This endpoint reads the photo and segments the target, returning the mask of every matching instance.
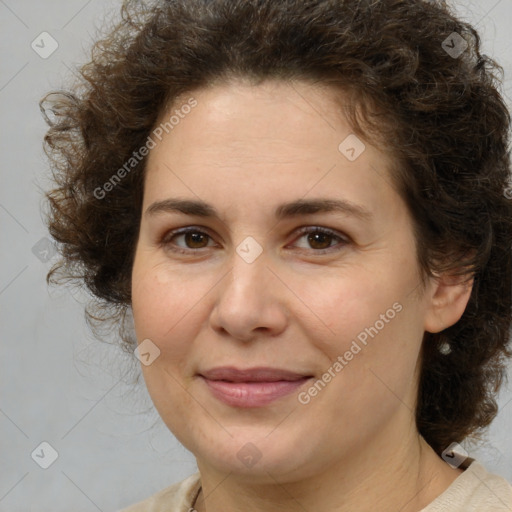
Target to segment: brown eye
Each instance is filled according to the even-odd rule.
[[[301,249],[313,249],[315,252],[322,253],[322,251],[327,252],[335,247],[333,241],[342,246],[348,243],[347,239],[326,228],[314,227],[308,227],[301,230],[302,235],[299,239],[305,239],[307,246],[302,246]]]
[[[312,248],[317,249],[325,249],[330,247],[332,240],[333,236],[329,234],[321,233],[318,232],[314,233],[310,233],[307,235],[307,239]]]
[[[179,253],[191,253],[214,246],[208,244],[212,239],[210,235],[194,227],[189,227],[179,230],[170,232],[165,235],[160,242],[161,246],[168,250]],[[306,245],[293,244],[301,249],[311,251],[317,254],[321,254],[340,249],[350,241],[329,229],[318,227],[305,227],[299,232],[302,234],[297,240],[306,239]],[[175,241],[182,239],[179,244]],[[336,245],[341,246],[337,248]]]
[[[190,248],[201,248],[205,246],[204,244],[209,236],[200,232],[188,232],[181,235],[184,236],[185,244]]]
[[[163,247],[172,251],[184,253],[200,249],[208,248],[208,241],[212,239],[208,234],[196,228],[191,227],[168,233],[163,237],[160,243]],[[179,245],[175,241],[180,239],[184,240]]]

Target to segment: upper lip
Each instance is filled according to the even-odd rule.
[[[200,372],[200,375],[209,380],[223,380],[233,382],[265,382],[288,381],[295,381],[311,376],[283,369],[279,369],[267,367],[257,367],[245,369],[239,369],[235,367],[218,367]]]

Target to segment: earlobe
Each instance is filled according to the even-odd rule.
[[[430,293],[427,297],[428,302],[425,317],[425,323],[424,327],[425,331],[432,333],[437,333],[455,324],[461,317],[465,310],[471,294],[474,280],[465,276],[455,276],[443,275],[433,278],[432,284],[430,288]]]

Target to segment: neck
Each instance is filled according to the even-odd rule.
[[[424,508],[448,487],[462,472],[447,465],[432,449],[415,430],[407,437],[388,433],[368,444],[363,451],[360,446],[335,466],[327,467],[313,477],[279,483],[279,475],[272,476],[271,468],[264,472],[268,477],[267,482],[254,484],[246,477],[240,477],[232,473],[224,474],[198,459],[198,467],[201,475],[202,489],[195,506],[196,512],[231,512],[242,510],[249,512],[302,512],[306,510],[330,510],[334,512],[346,512],[356,510],[363,512],[374,511],[378,502],[379,512],[417,512]]]

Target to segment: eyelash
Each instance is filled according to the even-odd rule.
[[[183,249],[171,244],[171,240],[178,236],[185,235],[188,233],[197,233],[208,236],[211,240],[213,238],[207,233],[196,227],[193,226],[168,232],[163,236],[159,243],[160,246],[175,253],[186,254],[201,251],[209,247],[203,247],[199,249]],[[298,229],[299,238],[310,233],[320,233],[338,239],[342,246],[349,243],[348,239],[339,235],[334,231],[329,229],[315,226],[309,226]],[[333,246],[326,249],[314,250],[316,249],[310,249],[317,255],[326,254],[342,248],[334,249],[337,246]]]

